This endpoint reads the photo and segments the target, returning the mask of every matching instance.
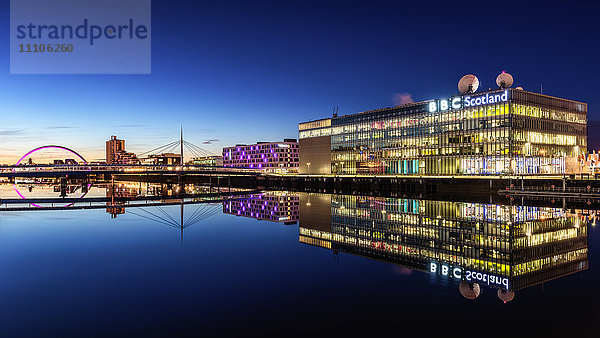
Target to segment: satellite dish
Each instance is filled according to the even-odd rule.
[[[478,88],[479,86],[479,82],[478,78],[474,75],[470,74],[467,74],[461,78],[458,84],[458,88],[459,90],[462,94],[471,93],[475,92]]]
[[[519,87],[514,88],[517,90],[525,90],[523,88],[519,86]]]
[[[498,289],[497,294],[499,299],[501,300],[505,303],[509,302],[514,299],[515,295],[515,292],[513,291]]]
[[[459,284],[459,291],[464,298],[472,300],[476,298],[480,295],[481,291],[479,284],[475,283],[469,283],[465,281],[461,281]]]
[[[497,77],[496,81],[497,85],[502,89],[511,87],[513,83],[513,78],[510,74],[503,72]]]

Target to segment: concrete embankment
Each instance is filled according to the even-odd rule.
[[[115,180],[169,183],[176,184],[201,184],[213,186],[246,188],[257,189],[305,191],[354,194],[376,192],[380,192],[397,194],[449,196],[458,194],[465,195],[485,195],[508,189],[514,190],[524,187],[537,187],[557,190],[570,187],[591,188],[600,188],[600,180],[592,178],[578,178],[554,176],[495,176],[491,177],[487,176],[318,176],[296,175],[267,175],[247,176],[225,175],[183,175],[179,174],[159,175],[125,175],[115,175]]]

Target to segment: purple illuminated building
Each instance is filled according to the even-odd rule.
[[[279,192],[272,192],[257,194],[246,195],[245,198],[235,199],[223,202],[223,213],[269,221],[287,224],[292,224],[297,222],[299,218],[299,194],[281,191]]]
[[[239,145],[223,148],[223,165],[226,167],[252,169],[277,173],[297,172],[299,164],[298,149],[298,142],[294,139],[284,139],[284,142],[260,142],[250,145]]]

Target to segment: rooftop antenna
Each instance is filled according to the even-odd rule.
[[[333,114],[332,114],[334,118],[337,117],[337,113],[336,108],[337,110],[337,106],[334,106],[333,109]]]
[[[458,88],[461,93],[464,94],[473,93],[478,89],[479,85],[479,81],[477,77],[476,76],[471,74],[467,74],[461,78],[458,84]]]
[[[503,71],[497,78],[496,80],[496,84],[502,89],[509,88],[511,87],[514,81],[512,76],[510,74]]]

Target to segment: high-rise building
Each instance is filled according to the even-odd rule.
[[[579,168],[577,158],[587,152],[587,104],[527,91],[517,88],[510,88],[485,91],[426,101],[306,122],[299,124],[299,173],[304,174],[359,174],[374,175],[421,174],[428,175],[449,174],[553,174],[576,173]]]
[[[139,164],[140,162],[134,153],[129,153],[125,151],[125,141],[119,139],[115,136],[111,136],[110,140],[106,142],[106,164]]]
[[[249,169],[256,169],[264,171],[281,173],[292,172],[297,172],[298,168],[298,143],[296,139],[284,139],[284,142],[260,142],[250,145],[237,145],[234,147],[223,148],[223,163],[225,167],[229,167]]]

